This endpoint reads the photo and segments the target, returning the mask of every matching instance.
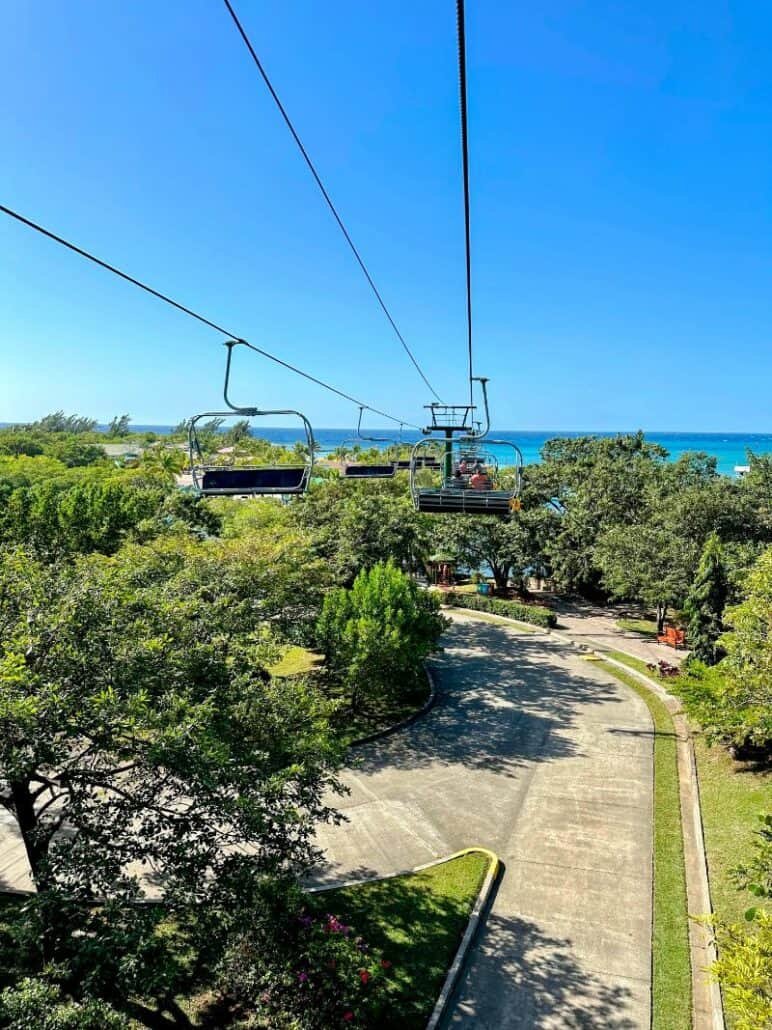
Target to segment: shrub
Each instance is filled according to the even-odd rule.
[[[386,698],[399,699],[413,694],[423,675],[423,661],[436,646],[446,622],[439,613],[439,598],[419,588],[415,582],[389,562],[360,572],[351,589],[337,588],[326,595],[317,625],[318,645],[325,656],[328,673],[333,681],[342,687],[355,711]]]
[[[733,1018],[735,1030],[756,1030],[772,1026],[772,913],[754,906],[746,912],[746,926],[717,923],[715,930],[719,951],[719,960],[713,964],[711,971],[721,984],[726,1008]],[[738,888],[747,890],[757,899],[772,898],[772,814],[760,815],[761,828],[756,835],[753,856],[748,864],[737,867],[733,872]]]
[[[0,1026],[13,1030],[92,1030],[128,1030],[130,1024],[127,1018],[102,1001],[94,999],[86,999],[81,1002],[67,1001],[61,995],[58,987],[42,979],[26,978],[13,987],[5,989],[0,995]]]
[[[679,675],[680,671],[679,667],[671,664],[661,659],[658,663],[647,663],[646,667],[649,672],[657,675],[662,679],[668,679],[673,678]]]
[[[387,982],[391,963],[385,956],[373,953],[367,942],[333,914],[304,909],[296,893],[285,909],[275,905],[266,919],[264,914],[229,949],[220,969],[221,1007],[228,1008],[236,1026],[258,1026],[269,1026],[278,1030],[327,1030],[332,1026],[371,1027],[385,1008]]]
[[[545,628],[551,628],[557,625],[557,618],[554,612],[544,607],[525,604],[517,601],[492,598],[474,594],[460,594],[450,591],[443,595],[444,603],[453,606],[500,615],[532,624]]]

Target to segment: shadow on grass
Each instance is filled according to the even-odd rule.
[[[387,1012],[370,1025],[381,1028],[398,1026],[407,1030],[425,1027],[464,933],[488,865],[487,857],[474,853],[417,874],[316,894],[312,905],[319,911],[333,914],[353,927],[374,951],[392,964],[389,971],[390,999]]]

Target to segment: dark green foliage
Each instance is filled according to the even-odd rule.
[[[373,1025],[385,1007],[390,963],[350,926],[335,916],[332,899],[324,906],[325,898],[313,899],[310,906],[300,891],[292,891],[257,909],[250,927],[230,944],[220,966],[219,987],[222,995],[204,1021],[220,1025],[225,1012],[235,1027],[253,1027],[256,1013],[259,1025],[283,1030],[327,1030],[331,1027],[347,1025],[362,1030]]]
[[[278,655],[269,638],[274,570],[256,576],[238,545],[180,537],[164,539],[147,548],[125,548],[114,558],[93,555],[61,565],[43,565],[19,551],[0,555],[0,801],[18,822],[38,891],[29,902],[28,921],[41,943],[37,966],[53,961],[67,990],[93,991],[118,1004],[140,989],[163,994],[178,980],[179,966],[166,960],[157,914],[137,903],[139,869],[162,869],[165,903],[182,928],[197,928],[208,942],[238,927],[245,900],[263,879],[304,869],[314,859],[313,826],[333,815],[323,799],[334,788],[339,749],[328,729],[329,706],[302,678],[273,682],[265,669]],[[72,833],[55,836],[64,819]],[[248,845],[246,852],[229,848],[235,842]],[[107,901],[94,909],[95,896]]]
[[[461,593],[447,591],[442,594],[443,603],[453,606],[500,615],[546,628],[554,627],[557,623],[557,618],[554,612],[541,606],[531,605],[513,600],[492,598],[477,594]]]
[[[681,697],[690,716],[702,725],[709,740],[730,743],[738,756],[768,760],[772,746],[772,682],[769,671],[772,666],[772,547],[760,557],[746,578],[745,597],[741,604],[725,609],[724,620],[729,630],[718,639],[727,656],[712,668],[697,660],[691,661],[671,689]]]
[[[400,477],[392,481],[355,483],[333,478],[314,488],[295,505],[299,525],[313,533],[316,551],[331,564],[336,581],[349,587],[359,572],[382,562],[392,561],[403,568],[412,568],[429,549],[427,541],[427,519],[417,514],[408,493],[406,477]]]
[[[106,1002],[91,998],[77,1003],[64,998],[58,985],[42,979],[25,978],[13,987],[5,989],[0,995],[0,1026],[9,1030],[129,1030],[130,1024],[127,1017],[111,1008]]]
[[[708,539],[703,550],[695,579],[684,604],[684,612],[688,621],[688,644],[693,657],[709,666],[718,662],[724,654],[717,642],[723,631],[723,614],[727,600],[729,587],[722,546],[719,537],[714,533]]]
[[[10,493],[5,508],[0,515],[0,540],[7,543],[28,545],[41,554],[54,555],[97,552],[105,554],[114,553],[134,527],[159,511],[163,497],[163,490],[116,479],[85,482],[64,488],[57,480],[44,481],[29,487],[20,487]]]
[[[341,686],[354,711],[361,710],[386,698],[396,698],[413,692],[423,674],[423,661],[436,647],[444,625],[436,596],[420,589],[418,585],[390,562],[360,571],[351,589],[341,588],[330,591],[325,597],[317,627],[318,646],[325,656],[327,673],[333,681]]]

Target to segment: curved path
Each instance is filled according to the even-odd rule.
[[[505,872],[458,989],[449,1026],[484,1028],[603,1028],[607,1030],[638,1030],[650,1025],[653,730],[647,707],[639,697],[579,656],[572,647],[541,633],[529,634],[453,612],[444,651],[432,666],[441,692],[437,706],[423,719],[395,735],[361,748],[358,762],[343,777],[352,792],[336,804],[348,818],[341,826],[320,828],[318,839],[328,862],[317,874],[318,883],[400,871],[471,845],[488,846],[501,856]]]

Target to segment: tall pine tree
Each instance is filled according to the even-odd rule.
[[[713,533],[705,543],[696,575],[684,607],[688,620],[688,640],[692,656],[708,665],[715,665],[724,656],[717,642],[724,629],[722,620],[728,592],[728,582],[722,544],[717,534]]]

